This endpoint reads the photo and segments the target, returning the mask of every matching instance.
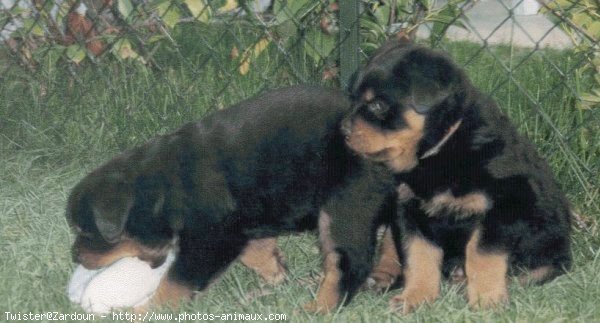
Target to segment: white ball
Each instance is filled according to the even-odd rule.
[[[70,300],[82,306],[85,311],[96,313],[108,313],[111,309],[138,306],[142,305],[150,299],[156,290],[162,278],[175,258],[174,253],[170,252],[164,264],[154,269],[147,263],[135,257],[129,257],[123,258],[105,268],[97,270],[89,270],[80,265],[75,270],[71,278],[67,291]]]
[[[94,276],[102,270],[89,270],[79,264],[75,269],[71,277],[67,290],[68,297],[71,302],[79,304],[81,303],[81,298],[86,287]]]

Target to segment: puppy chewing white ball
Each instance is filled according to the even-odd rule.
[[[126,257],[119,260],[107,267],[96,270],[88,270],[81,265],[77,266],[71,277],[67,290],[68,297],[72,302],[80,305],[86,312],[95,313],[109,313],[112,309],[142,306],[152,297],[160,282],[175,258],[174,252],[170,252],[165,262],[159,267],[152,269],[149,264],[135,257]]]

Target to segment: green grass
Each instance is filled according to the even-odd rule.
[[[87,65],[75,68],[76,79],[64,68],[42,66],[36,74],[25,72],[2,60],[0,80],[0,260],[0,321],[5,320],[4,312],[21,313],[55,311],[63,313],[82,312],[79,308],[70,304],[65,294],[65,287],[73,267],[68,250],[73,239],[64,217],[64,207],[70,188],[88,172],[119,151],[143,142],[154,135],[171,131],[183,123],[199,118],[208,111],[225,107],[264,89],[303,81],[320,84],[321,69],[302,53],[284,56],[271,46],[268,53],[255,61],[248,76],[240,76],[229,56],[232,47],[244,48],[252,43],[254,30],[233,29],[224,35],[214,30],[198,30],[175,35],[182,45],[176,50],[158,50],[155,68],[145,68],[131,63],[113,63],[95,66]],[[540,102],[541,109],[564,138],[560,138],[518,88],[511,83],[496,87],[508,76],[486,51],[472,59],[479,46],[466,43],[451,43],[446,46],[461,64],[470,61],[466,68],[474,83],[485,92],[491,92],[503,110],[507,112],[523,132],[533,140],[542,154],[547,158],[582,221],[574,225],[573,244],[575,264],[571,272],[544,286],[524,288],[511,284],[511,303],[502,311],[473,312],[467,308],[461,287],[444,285],[441,299],[429,306],[425,306],[405,317],[388,309],[386,302],[399,291],[391,291],[382,295],[361,291],[350,305],[333,314],[321,316],[304,313],[301,306],[312,299],[318,287],[320,259],[315,236],[311,233],[280,238],[279,243],[286,256],[290,272],[288,281],[278,286],[265,286],[253,273],[236,263],[208,292],[182,308],[189,313],[284,313],[289,321],[350,321],[383,322],[404,319],[411,321],[589,322],[600,321],[600,258],[598,226],[600,215],[598,177],[600,166],[599,111],[580,111],[575,108],[573,95],[561,85],[563,81],[573,87],[585,87],[585,81],[569,75],[564,79],[549,68],[546,59],[535,55],[513,73],[514,77]],[[516,64],[528,51],[494,46],[491,51],[508,65]],[[543,54],[561,68],[568,69],[575,63],[573,53],[545,50]],[[210,54],[215,49],[220,55]]]

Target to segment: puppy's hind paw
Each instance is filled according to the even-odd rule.
[[[278,255],[275,261],[268,267],[263,267],[262,270],[257,270],[258,274],[269,284],[273,285],[277,285],[281,283],[286,280],[287,274],[287,267],[282,257]]]
[[[306,312],[318,314],[327,314],[334,310],[337,304],[332,304],[320,302],[315,300],[308,303],[304,305],[304,309]]]

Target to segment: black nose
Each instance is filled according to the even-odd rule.
[[[350,118],[346,118],[342,121],[341,126],[341,130],[342,134],[346,137],[348,137],[351,135],[352,131],[352,120],[351,122]]]

